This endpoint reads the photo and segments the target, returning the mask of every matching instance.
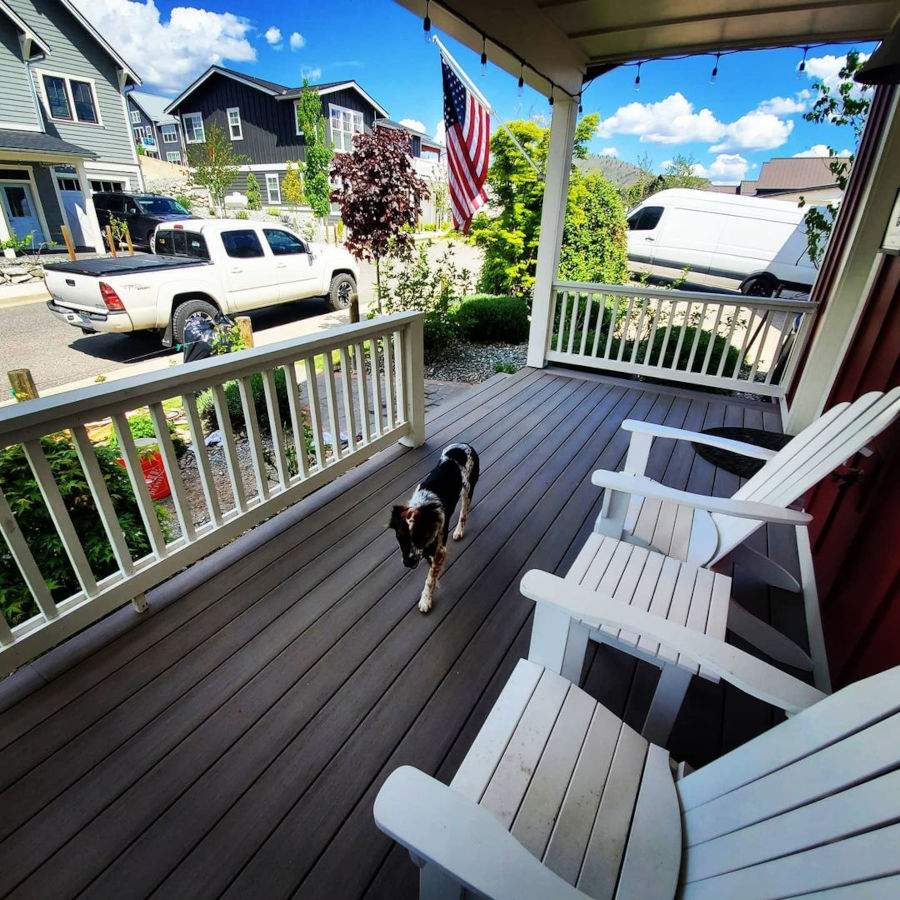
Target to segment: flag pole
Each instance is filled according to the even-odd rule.
[[[538,166],[533,162],[520,143],[496,111],[467,75],[437,36],[433,35],[432,40],[438,47],[450,67],[489,112],[496,119],[525,159],[534,169],[541,180],[545,177]]]

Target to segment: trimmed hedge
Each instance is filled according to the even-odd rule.
[[[504,342],[515,344],[522,343],[528,339],[529,327],[528,306],[526,301],[519,297],[501,295],[481,294],[464,297],[453,310],[453,321],[461,337],[468,340],[485,343]]]
[[[687,371],[690,355],[698,329],[693,326],[674,326],[671,330],[662,363],[666,368],[671,367],[675,358],[675,352],[682,330],[684,334],[677,364],[678,371]],[[724,352],[727,353],[723,374],[729,376],[734,372],[740,358],[740,350],[729,344],[725,337],[717,336],[714,341],[707,371],[716,374]],[[642,341],[636,357],[638,362],[659,366],[662,348],[665,338],[665,329],[659,329],[655,334],[652,347],[648,356],[649,339]],[[691,372],[700,372],[712,337],[712,332],[701,329],[693,362],[690,368]]]

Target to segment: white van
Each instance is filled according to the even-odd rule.
[[[782,290],[809,292],[818,272],[808,255],[803,210],[795,202],[746,197],[689,189],[669,189],[652,195],[628,214],[628,257],[633,269],[654,274],[676,274],[688,268],[688,280],[723,286],[722,280],[738,282],[741,293],[756,296],[771,296]]]

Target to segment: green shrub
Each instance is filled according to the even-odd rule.
[[[235,213],[235,218],[239,220],[246,220],[249,218],[248,211],[240,210]]]
[[[135,440],[149,438],[157,438],[150,414],[139,414],[128,418],[131,433]],[[168,429],[177,457],[180,458],[186,450],[186,443],[177,432],[173,424],[168,422]],[[117,433],[114,428],[112,434],[106,446],[111,450],[119,452],[119,442]]]
[[[247,174],[246,185],[246,194],[249,210],[260,210],[262,207],[260,187],[258,181],[252,172]]]
[[[277,208],[273,207],[266,208],[266,214],[276,218],[280,218],[281,214],[281,210]]]
[[[182,194],[177,196],[173,199],[188,211],[190,212],[192,208],[193,202],[191,198],[186,195]]]
[[[23,535],[39,565],[54,599],[59,601],[78,591],[78,583],[20,444],[0,450],[0,483]],[[118,570],[115,557],[91,495],[73,443],[62,435],[41,438],[41,444],[94,575],[98,580]],[[131,488],[127,473],[116,461],[116,451],[96,446],[94,451],[127,545],[134,559],[139,559],[151,550]],[[0,607],[11,627],[37,614],[38,610],[4,542],[0,546]],[[161,517],[164,536],[168,539],[165,519]]]
[[[453,310],[452,317],[461,337],[474,341],[487,343],[501,341],[512,343],[520,343],[528,340],[529,326],[528,307],[526,301],[519,297],[500,295],[473,295],[464,298]]]
[[[511,363],[496,363],[492,366],[495,373],[514,374],[518,371],[518,367]]]
[[[239,431],[246,430],[246,424],[237,380],[224,383],[224,388],[228,410],[230,415],[232,427]],[[252,394],[259,426],[262,433],[269,433],[270,429],[269,420],[265,401],[264,384],[262,374],[254,373],[250,379]],[[279,413],[283,425],[290,422],[290,410],[288,404],[288,390],[286,377],[282,368],[276,368],[274,374]],[[197,396],[197,404],[201,420],[207,429],[212,430],[218,427],[212,392],[206,389]]]
[[[671,368],[675,359],[675,353],[682,331],[684,335],[678,357],[676,369],[680,371],[687,371],[691,352],[698,329],[693,326],[673,326],[670,331],[664,355],[662,355],[662,348],[665,341],[665,329],[657,330],[650,348],[649,339],[641,341],[635,361],[642,364],[662,365],[666,368]],[[716,336],[714,342],[707,371],[716,374],[724,352],[727,353],[723,371],[723,375],[731,375],[740,360],[743,367],[739,350],[733,346],[722,336]],[[697,348],[689,371],[696,372],[701,371],[712,336],[712,331],[701,330],[697,342]]]

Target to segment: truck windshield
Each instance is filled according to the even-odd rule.
[[[205,240],[202,235],[179,230],[159,230],[156,235],[154,250],[158,255],[166,255],[181,256],[198,259],[209,260],[209,255]]]
[[[170,198],[164,197],[140,197],[135,200],[144,214],[165,215],[174,214],[189,215],[188,211],[176,201]]]

